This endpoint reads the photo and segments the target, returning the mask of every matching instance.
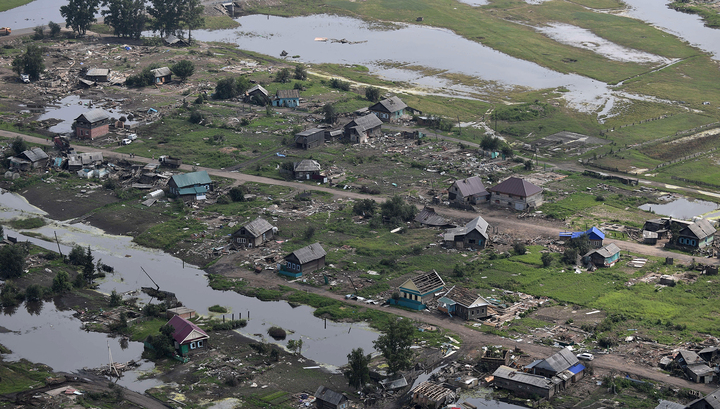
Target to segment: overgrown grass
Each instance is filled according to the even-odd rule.
[[[135,243],[149,247],[168,250],[174,247],[180,241],[190,239],[193,234],[201,233],[206,228],[203,224],[194,219],[172,219],[163,223],[154,226],[134,238]]]
[[[10,226],[17,230],[28,229],[34,229],[42,227],[46,225],[44,219],[39,217],[29,217],[31,218],[18,219],[14,219],[9,222]]]
[[[0,12],[6,11],[15,8],[29,3],[33,0],[4,0],[0,5]]]
[[[230,29],[235,28],[240,26],[240,23],[239,23],[230,17],[226,15],[219,16],[204,16],[205,23],[202,28],[207,30]]]
[[[16,362],[8,362],[0,360],[0,395],[3,395],[16,392],[24,391],[32,387],[37,387],[44,386],[45,379],[53,375],[50,368],[42,364],[38,364],[32,363],[24,359]]]
[[[149,335],[155,335],[159,334],[161,327],[167,323],[167,320],[156,318],[150,320],[141,322],[134,324],[130,327],[131,335],[131,340],[141,342],[145,340]]]

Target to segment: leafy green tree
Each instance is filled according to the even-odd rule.
[[[61,294],[67,291],[72,289],[72,285],[70,281],[69,274],[65,271],[59,271],[53,279],[52,287],[52,291],[57,294]]]
[[[20,155],[20,154],[28,149],[28,147],[25,141],[22,137],[18,136],[13,140],[11,147],[15,155]]]
[[[514,156],[514,153],[512,148],[508,145],[504,145],[501,149],[501,151],[502,155],[506,158],[510,158]]]
[[[86,264],[85,261],[85,249],[79,245],[75,245],[71,250],[68,257],[71,264],[76,265],[82,265]]]
[[[191,61],[187,60],[182,60],[174,64],[171,68],[172,72],[177,76],[181,78],[182,81],[185,81],[189,77],[193,75],[195,67]]]
[[[66,28],[70,28],[79,35],[85,35],[87,30],[96,20],[95,16],[98,10],[99,4],[99,0],[69,0],[68,4],[60,8],[61,16],[66,20]]]
[[[31,44],[26,47],[26,52],[13,59],[12,64],[12,70],[18,74],[27,74],[31,80],[38,80],[41,74],[45,69],[42,51],[37,45]]]
[[[289,69],[288,68],[284,68],[279,71],[276,74],[275,80],[276,82],[285,83],[289,82],[291,78],[291,73]]]
[[[299,64],[295,66],[294,75],[294,79],[303,81],[307,79],[307,71],[304,65],[300,64]]]
[[[44,37],[44,33],[45,27],[42,25],[38,25],[40,26],[36,26],[33,30],[34,30],[33,39],[36,40],[42,40]]]
[[[188,29],[188,41],[192,43],[191,31],[202,27],[206,23],[203,16],[204,12],[204,6],[200,4],[200,0],[186,0],[183,5],[184,7],[181,19],[182,24]]]
[[[349,385],[357,389],[361,389],[370,379],[369,369],[368,366],[371,360],[371,355],[365,355],[362,348],[357,348],[347,355],[349,367],[344,373],[345,377],[348,379]]]
[[[371,217],[375,212],[377,208],[377,204],[374,200],[370,199],[363,199],[354,203],[353,208],[353,214],[359,215],[367,217]]]
[[[122,298],[117,292],[114,288],[111,293],[109,302],[111,307],[115,307],[121,305],[122,303]]]
[[[480,145],[483,150],[488,151],[496,151],[499,147],[499,143],[500,143],[499,139],[489,135],[485,135],[481,140]]]
[[[174,332],[174,327],[167,324],[160,328],[160,333],[152,336],[149,336],[147,342],[152,346],[154,350],[154,354],[156,358],[162,358],[174,354],[174,349],[172,345],[172,335]]]
[[[129,87],[142,87],[149,86],[154,84],[155,76],[151,71],[161,66],[157,63],[153,63],[144,68],[140,73],[133,75],[127,76],[125,84]]]
[[[241,202],[245,200],[244,195],[243,189],[239,187],[235,187],[231,188],[229,192],[230,199],[234,202]]]
[[[5,307],[11,307],[17,305],[21,300],[22,296],[19,291],[16,285],[12,281],[7,281],[0,291],[0,304]]]
[[[322,111],[324,115],[324,122],[331,124],[335,123],[337,121],[338,115],[338,114],[333,104],[328,103],[323,106]]]
[[[400,196],[396,195],[381,204],[381,214],[385,220],[389,220],[392,225],[397,225],[403,222],[411,221],[415,216],[417,212],[417,208],[411,204],[406,203]]]
[[[514,252],[518,255],[522,255],[526,254],[527,250],[525,244],[524,244],[520,242],[517,242],[513,244],[513,248]]]
[[[150,6],[147,7],[148,14],[153,18],[151,21],[151,28],[153,32],[159,32],[161,37],[165,37],[171,34],[178,34],[180,30],[183,16],[185,0],[150,0]]]
[[[367,99],[372,102],[377,102],[380,100],[380,96],[381,92],[379,88],[374,87],[370,86],[365,89],[365,93],[366,99]]]
[[[239,76],[238,78],[237,76],[235,83],[237,94],[238,95],[243,94],[253,86],[253,85],[250,81],[246,76]]]
[[[219,80],[217,83],[213,97],[221,100],[235,98],[238,94],[236,79],[229,77]]]
[[[88,285],[92,285],[94,281],[95,275],[95,265],[93,262],[94,258],[91,251],[90,246],[88,246],[87,251],[85,257],[82,274],[84,278]]]
[[[416,330],[410,321],[406,319],[398,318],[388,323],[383,333],[373,343],[376,350],[380,351],[387,363],[389,372],[393,375],[412,366],[413,351],[410,349],[413,341],[413,336]]]
[[[577,250],[578,254],[583,255],[590,251],[591,245],[587,234],[583,234],[578,237],[572,238],[568,241],[568,245],[573,248]]]
[[[27,301],[38,301],[42,299],[44,292],[42,287],[37,284],[28,285],[25,291],[25,297]]]
[[[144,0],[103,0],[102,4],[105,8],[101,12],[104,18],[104,23],[109,26],[113,27],[114,34],[119,37],[124,37],[138,39],[141,37],[142,32],[145,28],[146,19],[145,10],[145,4]]]
[[[9,245],[7,246],[0,247],[0,278],[3,279],[16,278],[21,276],[24,270],[26,253],[21,245]]]
[[[60,25],[52,21],[48,22],[48,26],[50,30],[50,37],[55,38],[61,32],[61,28]]]
[[[575,248],[572,247],[565,249],[564,253],[563,251],[562,261],[566,264],[570,265],[574,265],[576,262],[578,254],[578,250]]]
[[[524,169],[527,171],[529,171],[533,170],[534,166],[533,161],[529,159],[524,162]]]
[[[553,258],[551,254],[549,253],[543,253],[541,256],[541,261],[544,267],[548,267],[552,264]]]

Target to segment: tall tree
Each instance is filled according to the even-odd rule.
[[[365,89],[365,93],[366,99],[367,99],[372,102],[377,102],[380,100],[380,96],[381,92],[379,88],[374,87],[370,86]]]
[[[20,154],[28,149],[28,147],[25,141],[22,137],[18,136],[13,140],[13,141],[11,145],[12,151],[13,151],[15,155],[20,155]]]
[[[94,281],[95,275],[95,265],[93,262],[94,257],[91,252],[90,246],[88,246],[83,267],[83,271],[82,274],[84,278],[88,285],[92,285]]]
[[[72,28],[72,30],[80,35],[85,35],[88,27],[97,20],[95,16],[98,10],[100,0],[69,0],[68,5],[60,7],[61,16],[66,20],[66,28]]]
[[[192,42],[191,33],[192,29],[197,29],[203,26],[206,23],[203,16],[204,12],[204,6],[200,4],[200,0],[188,0],[183,4],[184,8],[181,19],[184,26],[186,26],[188,30],[188,41]]]
[[[181,60],[175,64],[171,67],[171,71],[183,81],[187,78],[193,75],[194,71],[194,65],[191,61],[187,60]]]
[[[184,10],[184,0],[150,0],[151,5],[147,7],[147,11],[153,18],[151,25],[153,32],[159,31],[161,38],[171,34],[179,34]]]
[[[11,246],[6,246],[0,247],[0,278],[4,279],[21,277],[25,264],[25,252],[21,245],[13,245]]]
[[[375,348],[383,355],[386,360],[390,373],[395,374],[402,370],[410,368],[412,364],[413,351],[411,349],[415,329],[409,320],[405,319],[396,319],[389,322],[383,334],[378,337],[373,343]]]
[[[145,27],[146,18],[145,13],[145,5],[143,0],[103,0],[103,6],[107,8],[101,11],[102,16],[103,14],[105,24],[113,27],[115,36],[124,37],[139,39]]]
[[[12,62],[12,70],[18,74],[27,74],[31,80],[38,80],[45,67],[41,49],[37,45],[31,44],[26,47],[26,52],[16,57]]]
[[[364,352],[362,348],[357,348],[347,355],[349,367],[344,373],[345,377],[348,379],[349,385],[357,389],[361,389],[370,379],[369,370],[368,366],[371,359],[371,355],[364,355]]]

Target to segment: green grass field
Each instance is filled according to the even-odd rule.
[[[6,11],[15,8],[29,3],[33,0],[4,0],[0,5],[0,12]]]

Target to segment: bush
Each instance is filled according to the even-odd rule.
[[[307,71],[303,65],[299,64],[295,66],[294,77],[294,79],[299,80],[306,80],[307,78]],[[298,83],[294,84],[297,86]]]
[[[334,79],[331,79],[329,84],[331,88],[334,88],[339,89],[345,91],[350,91],[351,85],[350,83],[336,78],[332,78]]]
[[[375,87],[370,86],[365,89],[365,93],[366,99],[367,99],[372,102],[378,102],[380,99],[380,89]]]
[[[541,259],[543,266],[544,267],[548,267],[552,264],[553,258],[553,256],[549,253],[544,253],[541,255]]]
[[[231,199],[226,195],[220,195],[222,196],[218,197],[217,202],[219,204],[223,204],[223,205],[232,203],[231,202]]]
[[[275,79],[276,82],[285,83],[289,82],[292,77],[289,69],[288,68],[284,68],[277,72]]]
[[[203,114],[196,110],[193,110],[190,115],[189,120],[191,123],[196,124],[200,124],[205,119]]]
[[[127,77],[125,84],[129,87],[142,87],[149,86],[154,84],[155,77],[151,70],[153,70],[160,67],[159,64],[153,63],[143,69],[140,73]]]
[[[309,240],[314,236],[315,232],[315,227],[313,226],[308,226],[305,231],[304,230],[303,236],[305,240]]]
[[[381,213],[384,219],[388,220],[391,224],[396,225],[400,224],[401,222],[405,222],[413,220],[417,212],[417,209],[414,205],[406,203],[400,196],[395,195],[393,197],[381,204]]]
[[[214,305],[210,307],[207,309],[211,312],[220,313],[226,313],[228,312],[227,308],[224,307],[219,305]]]
[[[605,200],[604,196],[600,195],[597,195],[595,198],[596,201],[600,202],[604,202]]]
[[[228,320],[224,322],[215,320],[210,321],[206,329],[212,331],[231,330],[247,326],[247,321],[243,319],[239,320]]]
[[[50,36],[54,38],[55,37],[61,32],[61,27],[59,24],[55,23],[52,21],[51,20],[48,24],[48,26],[50,30]]]
[[[274,326],[269,329],[268,330],[268,334],[276,340],[283,340],[285,339],[287,334],[285,330],[279,327]]]
[[[232,187],[228,194],[230,198],[233,202],[240,202],[244,201],[244,193],[241,187]]]
[[[216,99],[229,99],[233,98],[239,94],[239,91],[237,85],[237,81],[234,79],[229,77],[219,80],[217,83],[213,97]]]
[[[522,255],[526,254],[527,250],[525,245],[524,244],[520,242],[517,242],[513,244],[513,248],[514,252],[518,255]]]
[[[564,251],[562,258],[562,261],[566,264],[570,265],[574,265],[575,264],[577,259],[578,253],[577,249],[573,248],[569,248]]]
[[[371,199],[363,199],[354,203],[353,208],[353,212],[354,214],[366,217],[371,217],[375,212],[377,207],[377,203]]]

